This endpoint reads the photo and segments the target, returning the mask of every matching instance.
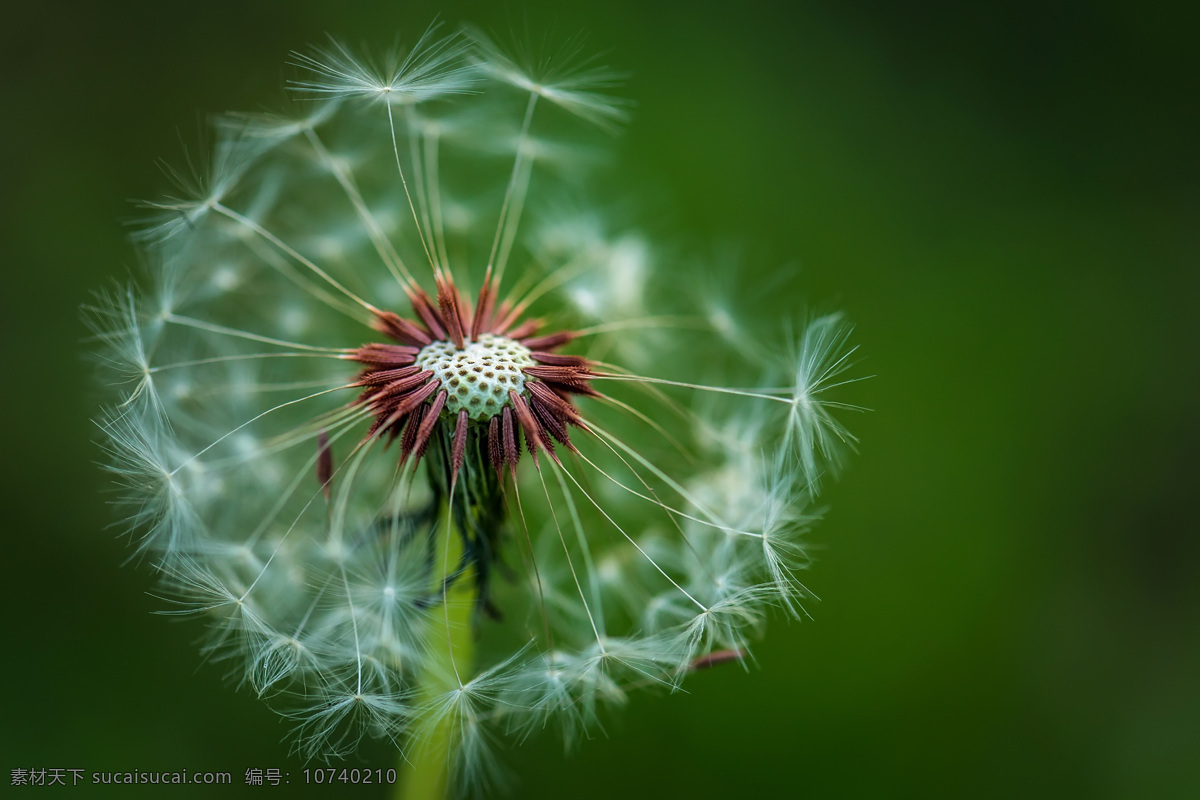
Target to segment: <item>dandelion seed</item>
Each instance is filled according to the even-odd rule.
[[[431,28],[410,51],[373,63],[338,43],[295,57],[297,115],[224,117],[211,160],[175,172],[176,196],[153,202],[149,225],[137,235],[148,269],[146,290],[103,293],[92,316],[107,377],[120,395],[98,419],[140,558],[158,570],[169,612],[203,617],[210,625],[203,656],[233,666],[236,679],[293,722],[296,748],[306,759],[345,757],[367,736],[391,739],[419,771],[478,786],[499,770],[492,745],[554,729],[570,747],[640,687],[673,691],[692,672],[746,659],[772,608],[802,614],[803,535],[819,516],[810,499],[855,440],[835,415],[848,406],[831,397],[850,367],[849,329],[836,314],[807,322],[791,352],[777,358],[745,325],[673,303],[671,265],[640,233],[611,225],[601,209],[527,202],[588,183],[590,128],[624,121],[629,104],[608,94],[618,75],[592,61],[567,58],[542,62],[507,53],[479,31],[439,38]],[[541,133],[546,107],[565,109],[570,135]],[[753,370],[781,360],[787,368],[762,376]]]

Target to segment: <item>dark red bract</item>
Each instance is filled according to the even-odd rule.
[[[535,462],[540,449],[556,460],[555,442],[573,451],[568,426],[586,427],[572,399],[576,395],[600,395],[589,383],[595,375],[592,362],[581,356],[553,352],[576,338],[572,330],[543,334],[541,319],[522,319],[526,305],[509,301],[496,302],[496,286],[486,278],[474,310],[447,275],[437,277],[437,303],[419,288],[407,288],[415,319],[407,319],[391,311],[375,311],[374,327],[397,343],[366,343],[347,357],[364,365],[356,385],[364,388],[357,401],[375,416],[367,435],[400,439],[401,462],[421,458],[439,421],[452,425],[452,474],[456,476],[464,458],[468,436],[485,436],[490,463],[499,474],[507,464],[511,472],[519,461],[521,437]],[[486,420],[473,419],[465,408],[455,413],[445,410],[452,391],[435,373],[419,364],[421,352],[434,343],[448,344],[460,352],[486,334],[511,340],[528,350],[532,364],[520,368],[525,380],[520,390],[510,388],[503,408]]]

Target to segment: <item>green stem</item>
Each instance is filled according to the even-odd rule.
[[[473,570],[469,570],[448,589],[440,610],[429,621],[429,649],[426,654],[427,664],[416,691],[417,704],[422,705],[459,686],[459,676],[468,681],[472,666],[474,645],[472,623],[477,596]],[[407,758],[402,754],[395,800],[446,800],[453,794],[454,732],[454,715],[446,715],[435,727],[422,729],[420,718],[414,721],[413,729],[424,733],[419,741],[409,740]],[[439,521],[438,547],[445,559],[442,571],[447,574],[459,563],[462,551],[461,540],[447,505],[443,505]]]

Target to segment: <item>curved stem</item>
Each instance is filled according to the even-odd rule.
[[[474,647],[473,616],[478,596],[473,566],[447,586],[445,578],[456,571],[463,554],[462,541],[448,503],[443,502],[436,529],[439,534],[435,543],[442,558],[443,594],[440,612],[432,615],[428,622],[430,647],[427,653],[427,665],[415,693],[419,705],[431,705],[444,693],[460,688],[458,670],[470,670]],[[410,750],[410,758],[401,756],[400,777],[394,796],[398,800],[445,800],[455,795],[454,770],[456,741],[453,715],[447,715],[435,725],[425,728],[423,737]],[[416,726],[419,730],[422,722],[417,719]]]

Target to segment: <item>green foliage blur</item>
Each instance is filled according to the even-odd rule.
[[[131,563],[109,507],[92,418],[102,398],[89,365],[80,308],[93,290],[137,271],[122,223],[138,214],[127,199],[157,196],[169,187],[153,161],[198,153],[204,113],[275,107],[289,50],[336,36],[384,47],[398,30],[408,42],[434,17],[553,40],[584,31],[610,64],[629,70],[637,117],[618,143],[631,199],[656,198],[639,214],[658,240],[743,263],[737,282],[763,318],[841,307],[856,323],[866,380],[839,396],[874,410],[845,420],[863,443],[847,474],[825,494],[831,510],[814,535],[811,622],[774,621],[748,673],[731,664],[695,677],[682,695],[641,694],[570,758],[549,735],[505,754],[518,798],[987,797],[1200,797],[1200,546],[1195,519],[1200,438],[1200,283],[1197,8],[1130,2],[675,2],[383,2],[155,3],[143,2],[22,5],[9,11],[0,40],[3,121],[0,132],[3,395],[3,702],[0,706],[0,794],[15,797],[45,792],[9,787],[11,769],[230,770],[234,787],[180,789],[186,797],[382,795],[377,789],[301,785],[303,764],[288,755],[285,723],[248,693],[226,685],[223,664],[198,665],[195,624],[156,616],[151,574]],[[249,767],[289,771],[289,787],[243,788],[241,779]],[[394,767],[395,754],[382,745],[366,749],[350,766]],[[80,796],[129,796],[129,791],[76,788]]]

